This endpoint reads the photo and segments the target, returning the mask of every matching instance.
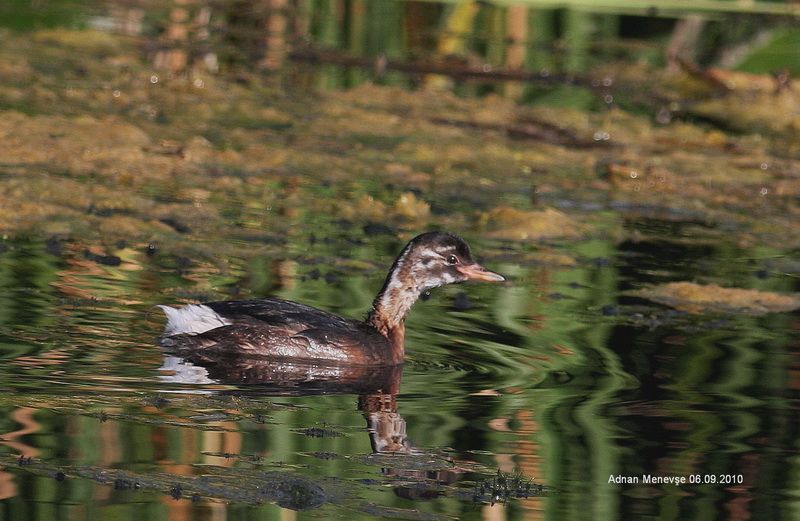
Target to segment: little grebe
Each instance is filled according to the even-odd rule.
[[[423,292],[442,285],[470,280],[503,281],[503,276],[487,270],[473,260],[468,245],[460,238],[447,232],[428,232],[420,235],[411,240],[394,262],[384,283],[364,321],[351,320],[302,304],[275,298],[215,302],[178,308],[160,305],[169,319],[160,342],[178,354],[203,354],[205,358],[226,355],[302,360],[326,363],[357,365],[392,365],[402,363],[404,358],[404,320],[411,307]]]

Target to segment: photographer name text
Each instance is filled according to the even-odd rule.
[[[646,484],[653,485],[670,484],[674,485],[695,484],[712,484],[735,485],[742,484],[744,480],[742,474],[692,474],[687,476],[671,475],[661,475],[645,474],[633,476],[629,475],[613,474],[608,477],[608,483],[621,484]]]

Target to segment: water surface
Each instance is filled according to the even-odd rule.
[[[771,297],[797,294],[798,212],[797,98],[769,77],[748,78],[747,88],[718,92],[701,79],[642,66],[587,68],[579,105],[519,104],[520,96],[469,98],[403,81],[411,90],[367,84],[348,90],[320,90],[327,74],[305,64],[271,76],[246,70],[163,72],[142,56],[146,41],[101,32],[61,28],[0,35],[0,218],[0,517],[7,519],[543,519],[793,519],[797,517],[797,313],[653,303],[640,291],[676,281],[762,291]],[[304,368],[270,365],[195,367],[165,354],[156,343],[164,321],[155,305],[265,296],[288,298],[355,318],[364,316],[392,261],[408,239],[427,229],[449,229],[465,236],[482,264],[507,276],[506,284],[468,284],[437,289],[417,303],[407,321],[407,363],[399,370],[344,375],[315,382],[297,381]]]
[[[396,403],[366,406],[369,397],[298,385],[248,386],[234,383],[180,383],[188,378],[155,344],[161,318],[150,304],[171,299],[168,291],[207,272],[200,264],[178,274],[156,255],[113,268],[48,250],[48,244],[35,239],[6,240],[0,260],[3,288],[4,488],[4,507],[10,519],[28,519],[123,516],[136,517],[145,507],[152,518],[172,518],[187,510],[204,517],[223,510],[232,515],[280,516],[281,507],[306,509],[299,517],[370,518],[376,511],[402,517],[482,519],[495,509],[506,519],[553,518],[661,518],[692,516],[700,510],[709,519],[746,501],[751,512],[789,518],[796,390],[792,383],[792,315],[756,317],[689,316],[679,312],[643,306],[619,297],[619,290],[658,278],[682,279],[716,251],[672,245],[672,256],[663,257],[664,235],[655,243],[622,244],[610,255],[560,270],[499,259],[509,255],[488,241],[472,241],[486,264],[511,276],[502,287],[471,285],[441,289],[416,306],[408,322],[409,363],[403,368]],[[269,292],[357,316],[380,285],[382,274],[308,277],[308,270],[328,271],[328,262],[304,266],[289,288]],[[492,479],[498,469],[546,486],[552,493],[492,504],[476,483]],[[307,476],[312,490],[298,500],[260,491],[272,482],[264,476]],[[671,476],[735,482],[674,485],[620,485],[607,482],[615,476]],[[253,267],[231,267],[230,291],[250,294],[259,275]],[[341,258],[342,244],[337,240],[307,246],[307,257]],[[368,237],[356,248],[389,265],[384,238]],[[375,456],[376,424],[384,439],[404,446],[402,455]],[[396,430],[387,439],[386,425]]]

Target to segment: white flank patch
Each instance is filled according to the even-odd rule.
[[[191,334],[198,334],[227,325],[231,325],[231,322],[218,314],[209,307],[204,305],[197,305],[191,304],[179,308],[175,308],[164,305],[158,305],[166,314],[168,321],[165,327],[164,335],[169,336],[186,333]]]

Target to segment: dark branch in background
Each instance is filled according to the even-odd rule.
[[[592,148],[597,147],[606,148],[614,145],[607,140],[603,139],[590,139],[582,137],[570,130],[545,121],[526,116],[526,117],[508,125],[438,118],[429,119],[433,124],[448,125],[464,128],[504,132],[509,138],[524,140],[529,139],[564,146],[578,148]]]
[[[565,84],[591,86],[591,81],[588,77],[574,74],[552,74],[547,71],[508,69],[485,64],[477,66],[458,60],[436,62],[428,61],[404,61],[392,60],[383,55],[373,58],[353,56],[339,51],[327,49],[303,48],[290,51],[287,55],[291,61],[319,64],[330,64],[356,68],[372,69],[379,78],[389,71],[395,71],[416,74],[438,74],[461,79],[474,79],[490,81],[509,81],[532,82],[549,85]]]

